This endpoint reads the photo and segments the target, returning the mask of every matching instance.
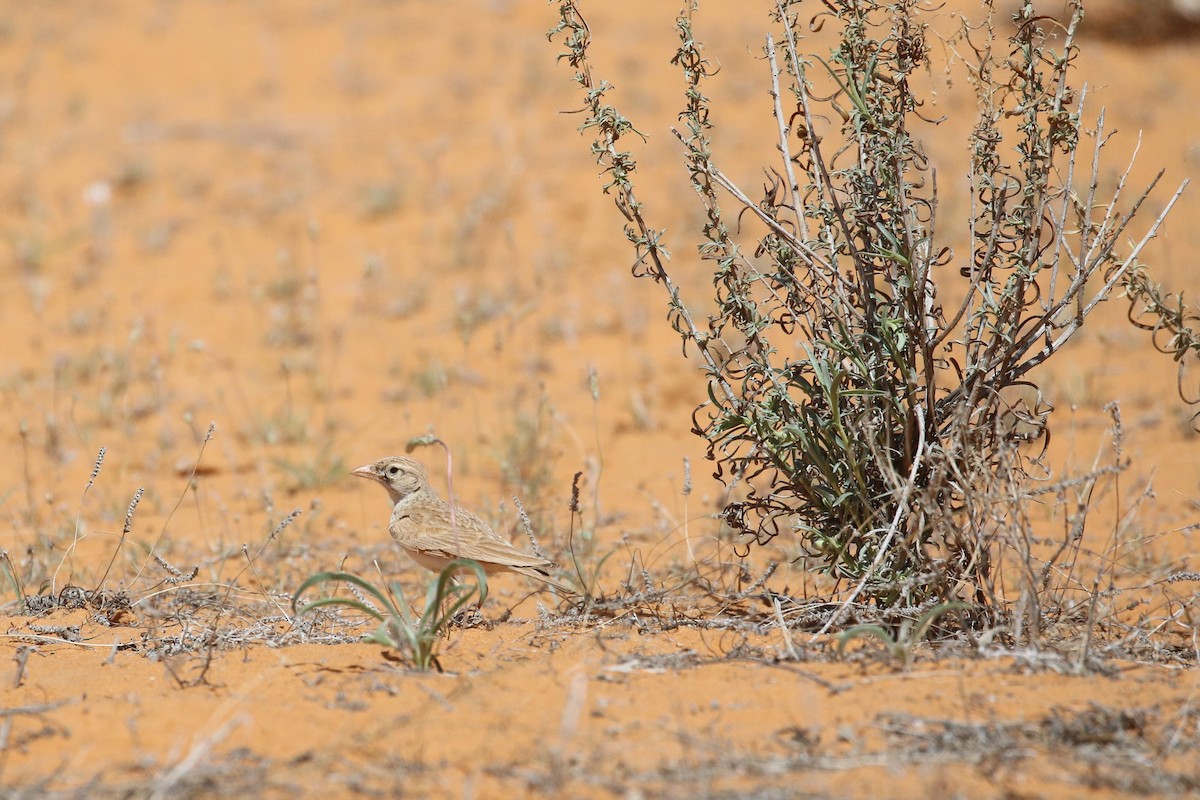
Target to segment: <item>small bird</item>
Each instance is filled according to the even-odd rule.
[[[378,482],[386,489],[393,506],[389,527],[392,536],[412,559],[429,570],[439,572],[455,559],[464,558],[477,561],[488,575],[503,571],[512,571],[539,580],[565,592],[576,593],[573,589],[549,575],[547,569],[555,566],[554,562],[520,551],[493,531],[489,525],[467,509],[456,505],[452,517],[450,505],[440,498],[430,484],[425,470],[419,462],[403,456],[391,456],[354,469],[351,474]]]

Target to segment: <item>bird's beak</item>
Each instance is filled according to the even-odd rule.
[[[375,470],[373,464],[368,464],[352,470],[350,474],[363,478],[378,480],[378,475]]]

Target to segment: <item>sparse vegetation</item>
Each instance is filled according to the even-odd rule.
[[[885,646],[887,653],[906,669],[911,664],[914,648],[922,642],[938,618],[955,611],[965,611],[971,609],[968,604],[960,602],[938,604],[922,614],[915,622],[910,619],[902,620],[895,634],[881,625],[858,625],[845,629],[836,636],[838,654],[844,654],[848,643],[861,638],[876,638]]]
[[[436,654],[437,645],[459,613],[474,599],[477,605],[482,605],[487,596],[487,580],[482,567],[473,560],[461,559],[452,562],[432,581],[427,590],[423,605],[417,613],[403,596],[403,586],[392,582],[385,591],[353,574],[341,572],[324,572],[313,575],[300,585],[292,599],[293,613],[309,613],[324,606],[344,606],[364,613],[380,621],[380,626],[365,639],[399,652],[418,670],[428,670],[432,665],[441,670]],[[356,598],[324,597],[298,606],[301,596],[310,588],[336,582],[342,582],[367,592],[369,599],[356,592]],[[473,584],[455,583],[456,573],[467,572],[475,579]]]
[[[597,64],[618,77],[649,143],[640,163],[621,159],[634,130],[600,154],[639,248],[635,270],[665,285],[678,331],[658,323],[662,297],[628,275],[575,127],[599,104],[590,134],[623,124],[598,81],[583,115],[560,116],[575,94],[544,35],[555,9],[516,3],[477,4],[452,22],[440,4],[128,3],[30,3],[0,13],[0,244],[0,327],[8,347],[0,384],[8,468],[0,471],[0,797],[548,796],[840,796],[883,775],[900,798],[964,794],[1183,794],[1200,788],[1194,409],[1170,395],[1193,379],[1197,317],[1172,291],[1200,243],[1193,193],[1181,197],[1161,240],[1140,247],[1174,199],[1161,188],[1137,205],[1146,162],[1195,166],[1184,91],[1200,52],[1106,45],[1100,65],[1045,16],[951,31],[950,11],[904,0],[719,3],[673,8],[593,0]],[[519,576],[461,560],[431,581],[395,537],[384,494],[346,471],[379,455],[451,442],[456,450],[418,452],[457,532],[467,508],[542,565]],[[1141,124],[1155,154],[1090,174],[1092,155],[1133,148]],[[701,256],[665,261],[667,240],[700,229]],[[675,116],[670,76],[683,75],[685,115]],[[559,31],[582,48],[587,26]],[[723,482],[702,465],[710,444]],[[980,128],[977,104],[1004,142]]]

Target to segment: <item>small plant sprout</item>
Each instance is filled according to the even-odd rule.
[[[167,531],[172,519],[182,505],[187,495],[188,491],[194,488],[194,484],[205,449],[216,433],[216,422],[210,422],[200,443],[196,458],[191,467],[187,481],[178,499],[167,516],[157,537],[151,546],[142,565],[133,580],[135,582],[141,577],[151,562],[160,544],[166,535]]]
[[[590,569],[585,566],[582,554],[576,551],[575,544],[576,520],[581,518],[580,493],[580,482],[583,476],[582,471],[578,471],[573,475],[569,512],[568,548],[573,568],[584,596],[590,602],[598,596],[598,578],[603,566],[616,551],[612,550],[596,561]]]
[[[80,540],[80,533],[82,518],[82,511],[83,505],[101,470],[106,454],[106,447],[100,447],[87,483],[81,496],[75,524],[72,541],[66,550],[55,571],[51,583],[51,595],[58,595],[58,576],[64,565],[71,561],[71,557]]]
[[[914,621],[910,619],[903,619],[894,635],[883,626],[878,624],[852,626],[837,635],[837,654],[842,655],[848,643],[856,639],[872,637],[876,638],[884,644],[889,655],[897,661],[902,669],[907,669],[911,662],[914,648],[923,641],[930,628],[939,617],[956,610],[968,610],[972,607],[965,603],[959,601],[935,605]]]
[[[426,671],[432,666],[442,671],[436,655],[437,641],[448,629],[455,616],[475,598],[478,606],[484,602],[488,593],[486,575],[481,565],[469,559],[457,559],[446,566],[429,585],[419,614],[404,600],[400,584],[392,583],[386,591],[354,574],[343,572],[323,572],[310,576],[296,591],[292,600],[293,613],[308,613],[325,606],[345,606],[362,612],[380,621],[379,627],[365,639],[396,651],[406,658],[417,670]],[[325,597],[300,606],[300,597],[311,587],[342,581],[358,588],[374,599],[374,603],[361,598]],[[456,583],[455,574],[468,571],[474,579],[474,584]]]

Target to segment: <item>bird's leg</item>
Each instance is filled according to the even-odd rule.
[[[467,628],[474,628],[479,627],[490,628],[490,625],[481,612],[477,603],[469,605],[461,610],[451,618],[450,624],[456,627]]]

